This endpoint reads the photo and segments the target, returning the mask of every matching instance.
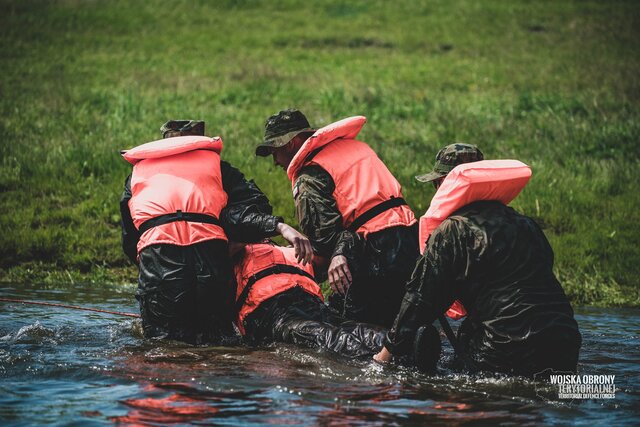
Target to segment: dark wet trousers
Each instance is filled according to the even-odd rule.
[[[354,279],[345,296],[333,293],[329,299],[329,306],[347,318],[355,321],[376,324],[387,328],[391,327],[399,311],[401,303],[406,291],[405,284],[410,278],[416,262],[419,257],[418,236],[417,224],[409,227],[399,226],[373,233],[364,241],[359,259],[349,265]]]
[[[232,324],[233,289],[230,285],[232,271],[226,242],[221,240],[211,240],[187,246],[180,246],[163,244],[153,245],[143,249],[139,255],[139,279],[136,297],[139,302],[145,338],[162,338],[178,340],[193,344],[217,343],[224,337],[234,335]]]
[[[528,377],[533,377],[542,372],[563,372],[568,373],[576,371],[581,343],[581,334],[575,329],[564,327],[549,328],[534,334],[524,340],[499,343],[487,340],[485,334],[473,331],[470,323],[466,321],[461,326],[458,334],[459,352],[454,363],[457,368],[473,372],[497,372]]]
[[[294,287],[265,301],[245,318],[245,338],[249,344],[255,345],[276,342],[281,342],[293,344],[309,348],[317,348],[333,352],[346,357],[370,357],[381,349],[387,330],[377,326],[347,320],[328,307],[318,298],[298,287]]]
[[[403,277],[389,275],[381,277],[365,277],[355,278],[344,296],[334,293],[329,298],[329,306],[343,316],[354,321],[376,324],[387,328],[391,327],[399,310],[401,301],[405,291]]]

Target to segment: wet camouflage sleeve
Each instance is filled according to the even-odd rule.
[[[434,232],[429,241],[425,254],[418,262],[410,280],[406,286],[407,291],[403,299],[399,313],[385,341],[385,345],[393,355],[407,355],[411,349],[416,329],[422,325],[431,324],[452,304],[458,292],[460,275],[464,275],[467,270],[467,230],[456,220],[448,219]]]
[[[358,239],[356,234],[344,229],[343,225],[342,216],[339,211],[333,193],[335,185],[330,175],[324,170],[317,166],[308,166],[302,170],[294,185],[294,197],[296,208],[296,216],[302,232],[309,237],[316,254],[329,258],[339,255],[343,255],[352,261],[354,249]]]
[[[131,187],[130,189],[131,174],[125,180],[124,190],[120,202],[120,203],[122,238],[122,245],[125,255],[135,264],[137,264],[137,245],[140,235],[133,222],[128,203],[131,197]]]
[[[222,181],[223,187],[228,196],[227,206],[221,211],[220,218],[224,229],[229,239],[241,242],[256,242],[268,237],[277,235],[276,227],[278,223],[283,222],[283,218],[272,215],[272,208],[267,197],[252,180],[247,181],[241,172],[223,160],[221,166]]]

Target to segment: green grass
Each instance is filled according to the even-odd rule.
[[[120,250],[118,201],[129,167],[117,152],[159,137],[158,127],[169,118],[205,119],[210,135],[220,134],[225,142],[223,156],[256,181],[273,202],[276,212],[295,224],[289,184],[284,173],[253,155],[253,146],[260,140],[265,119],[280,109],[295,106],[303,110],[316,127],[347,116],[361,114],[370,119],[360,136],[374,147],[405,188],[405,197],[418,215],[425,211],[434,190],[413,180],[413,176],[430,169],[437,149],[456,140],[478,144],[488,158],[517,158],[533,166],[533,180],[512,205],[540,222],[556,251],[556,270],[571,298],[578,304],[639,305],[640,183],[640,7],[636,2],[554,1],[307,1],[64,1],[0,0],[0,95],[0,201],[0,277],[4,280],[134,281],[135,274]]]

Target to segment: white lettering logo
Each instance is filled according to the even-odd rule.
[[[548,369],[533,376],[536,383],[536,394],[546,400],[570,399],[611,399],[615,398],[616,387],[615,386],[615,375],[588,375],[590,374],[579,375],[571,373],[557,372]]]

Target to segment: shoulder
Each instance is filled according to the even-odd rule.
[[[294,198],[316,193],[332,194],[335,187],[333,180],[329,174],[321,167],[317,165],[310,165],[304,167],[296,179],[293,188],[293,192]]]
[[[429,246],[437,248],[452,246],[466,246],[469,244],[474,247],[478,241],[482,239],[483,233],[471,219],[461,214],[456,213],[443,221],[434,231],[430,237],[428,242]],[[476,243],[471,244],[472,241]]]
[[[238,182],[245,181],[245,177],[243,173],[237,168],[231,165],[229,162],[221,160],[220,165],[220,173],[222,178],[225,185],[232,185]]]
[[[241,172],[236,167],[232,166],[229,162],[222,160],[221,159],[220,164],[221,173],[237,173],[241,174]]]
[[[453,235],[458,235],[470,228],[470,225],[468,219],[460,215],[452,215],[444,220],[434,231],[432,235],[435,239]]]

